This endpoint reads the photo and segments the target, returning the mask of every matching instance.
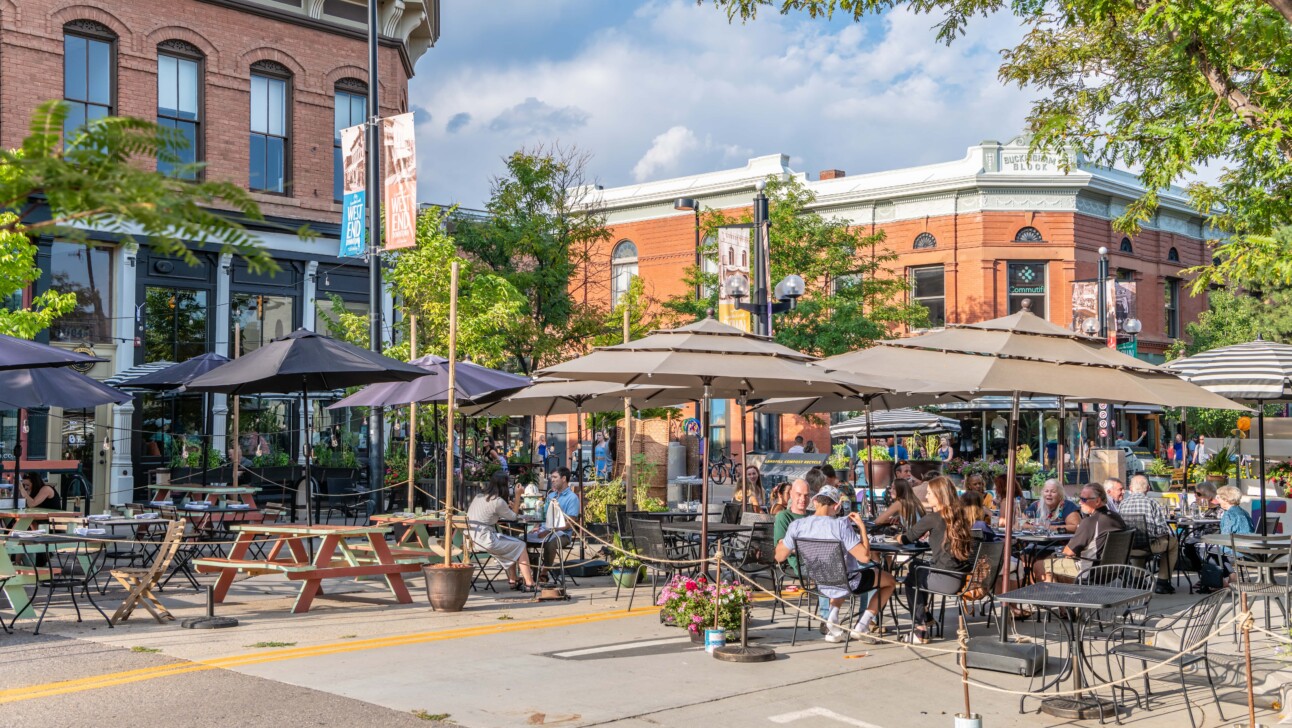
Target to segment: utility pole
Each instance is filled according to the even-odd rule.
[[[366,168],[366,211],[368,227],[367,249],[370,276],[369,295],[370,350],[380,353],[382,346],[382,312],[383,292],[379,252],[381,245],[380,202],[381,193],[380,154],[381,134],[379,101],[378,54],[378,0],[368,0],[368,22],[367,26],[368,66],[367,121],[365,146]],[[384,485],[384,410],[378,406],[370,419],[369,452],[369,488],[375,490]],[[376,500],[380,509],[381,494],[377,494]]]

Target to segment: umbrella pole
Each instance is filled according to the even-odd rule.
[[[631,397],[624,397],[625,449],[624,463],[622,476],[625,489],[625,508],[630,511],[634,510],[634,492],[631,479],[632,471],[632,440]],[[623,312],[623,343],[627,344],[631,341],[630,318],[630,305],[625,296]]]
[[[212,394],[208,392],[203,397],[205,406],[204,419],[206,434],[201,438],[202,454],[201,463],[202,461],[203,476],[202,483],[204,487],[209,485],[209,476],[210,464],[208,456],[209,452],[213,426],[212,405]]]
[[[1008,429],[1007,476],[1005,497],[1001,507],[1005,514],[1004,553],[1004,558],[1008,560],[1012,551],[1012,534],[1014,526],[1014,498],[1016,470],[1016,455],[1017,423],[1019,414],[1020,398],[1020,393],[1016,391],[1012,394],[1011,415]],[[1002,570],[1003,576],[1003,592],[1009,592],[1010,568]]]
[[[308,384],[303,377],[302,394],[302,405],[305,422],[304,433],[305,473],[304,482],[307,494],[306,508],[307,526],[311,527],[315,524],[314,513],[311,507],[315,499],[312,476],[312,451],[310,433],[310,413],[308,407]]]
[[[1066,425],[1066,397],[1062,396],[1059,399],[1059,416],[1060,430],[1056,452],[1056,468],[1057,480],[1062,491],[1065,481],[1065,453]]]
[[[1187,496],[1189,484],[1189,472],[1191,456],[1188,446],[1187,412],[1187,408],[1181,408],[1181,415],[1180,426],[1182,445],[1183,470],[1182,477],[1183,481],[1182,486],[1182,490]]]
[[[709,492],[710,487],[708,462],[709,434],[710,383],[707,379],[704,385],[701,436],[702,445],[701,450],[702,485],[700,511],[701,525],[700,541],[702,574],[707,577],[708,573],[707,551],[708,543],[708,514]]]
[[[410,403],[408,437],[408,478],[406,502],[407,511],[412,511],[414,506],[414,482],[415,460],[416,426],[417,403]],[[410,361],[416,358],[417,344],[417,316],[413,314],[410,318]]]
[[[873,444],[873,427],[871,401],[868,397],[865,401],[866,407],[866,437],[864,446],[866,450],[866,475],[871,513],[871,517],[876,517],[879,513],[876,506],[875,493],[875,485],[873,477]]]
[[[448,376],[448,385],[446,395],[446,402],[448,423],[446,449],[446,491],[444,527],[445,531],[444,554],[444,564],[448,565],[452,563],[454,513],[453,508],[454,464],[452,419],[454,414],[456,397],[457,312],[459,264],[456,260],[451,267],[451,281],[449,327]]]
[[[742,511],[748,511],[749,491],[749,485],[747,477],[748,461],[748,452],[746,440],[746,397],[743,391],[739,400],[740,412],[741,464],[741,479],[743,496],[742,501]],[[754,511],[759,512],[761,500],[761,493],[755,493]]]
[[[241,463],[240,432],[240,395],[235,392],[232,396],[233,404],[232,461],[232,484],[235,488],[239,486]],[[239,357],[241,330],[240,323],[235,323],[235,333],[233,345],[233,357],[235,361]],[[293,506],[293,518],[295,517]]]
[[[1267,517],[1267,504],[1266,473],[1264,431],[1264,402],[1260,400],[1256,402],[1258,409],[1258,435],[1259,439],[1258,446],[1258,462],[1261,514],[1260,533],[1265,536],[1268,532]]]
[[[576,464],[578,484],[579,516],[584,517],[584,471],[582,459],[582,400],[576,400],[576,431],[577,443]],[[580,559],[585,558],[584,545],[587,539],[580,539]]]

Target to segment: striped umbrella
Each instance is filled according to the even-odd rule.
[[[1264,515],[1267,511],[1264,435],[1264,402],[1292,400],[1292,346],[1263,340],[1259,336],[1255,341],[1213,349],[1188,357],[1169,362],[1166,367],[1192,383],[1233,400],[1256,403],[1258,426],[1258,465],[1260,488],[1261,517],[1259,526],[1263,534],[1266,530]]]
[[[938,434],[961,431],[960,425],[956,420],[930,413],[908,408],[901,408],[874,412],[871,418],[872,422],[873,432],[869,433],[865,416],[856,417],[832,426],[831,437],[880,437],[912,434],[916,432],[923,434]]]

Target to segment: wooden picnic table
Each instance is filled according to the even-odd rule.
[[[32,530],[36,524],[46,522],[53,518],[81,518],[84,514],[74,511],[39,508],[28,508],[23,510],[15,509],[0,510],[0,528],[9,531],[23,531]]]
[[[56,549],[60,546],[77,544],[82,542],[97,543],[100,547],[79,562],[87,574],[94,568],[93,559],[106,543],[124,538],[110,533],[81,536],[60,533],[28,538],[5,535],[0,537],[5,547],[0,549],[0,578],[10,576],[3,586],[3,591],[11,609],[17,617],[29,618],[33,616],[26,587],[37,584],[36,571],[28,563],[16,564],[11,556],[24,554],[31,546],[40,545],[46,550]],[[29,544],[24,550],[23,543]]]
[[[444,559],[444,550],[440,541],[431,531],[444,529],[444,519],[438,514],[428,513],[418,514],[395,513],[391,514],[375,514],[369,517],[372,523],[392,527],[400,524],[407,527],[398,540],[394,552],[396,559],[422,557],[424,563],[442,563]],[[454,544],[455,552],[461,549],[463,533],[466,529],[465,522],[460,519],[455,527]]]
[[[398,603],[410,603],[412,599],[402,574],[421,571],[421,563],[398,562],[384,538],[391,529],[387,526],[304,525],[306,524],[240,524],[232,527],[237,536],[227,558],[199,558],[192,561],[199,573],[219,573],[213,596],[215,602],[222,603],[237,573],[256,575],[282,572],[289,580],[303,582],[292,609],[293,614],[307,612],[316,596],[322,593],[322,579],[382,576]],[[249,552],[253,544],[270,547],[265,558],[251,558]],[[312,560],[308,555],[304,539],[322,539]]]
[[[233,496],[250,506],[255,507],[254,495],[260,492],[261,488],[250,486],[209,486],[168,483],[169,484],[147,486],[154,492],[153,502],[170,500],[173,494],[186,494],[191,502],[194,495],[202,496],[201,500],[214,504],[223,496]]]

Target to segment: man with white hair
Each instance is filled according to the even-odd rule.
[[[1120,512],[1120,507],[1126,495],[1126,491],[1124,483],[1118,478],[1113,477],[1105,480],[1103,485],[1108,497],[1108,506],[1111,511],[1116,512]]]
[[[1157,581],[1155,591],[1159,594],[1169,594],[1175,591],[1171,581],[1178,555],[1178,538],[1168,523],[1165,510],[1160,503],[1148,496],[1150,485],[1146,476],[1137,473],[1130,480],[1129,489],[1119,505],[1118,512],[1127,523],[1128,527],[1140,527],[1141,520],[1148,539],[1149,549],[1133,549],[1130,556],[1132,564],[1144,567],[1151,555],[1160,555]]]

